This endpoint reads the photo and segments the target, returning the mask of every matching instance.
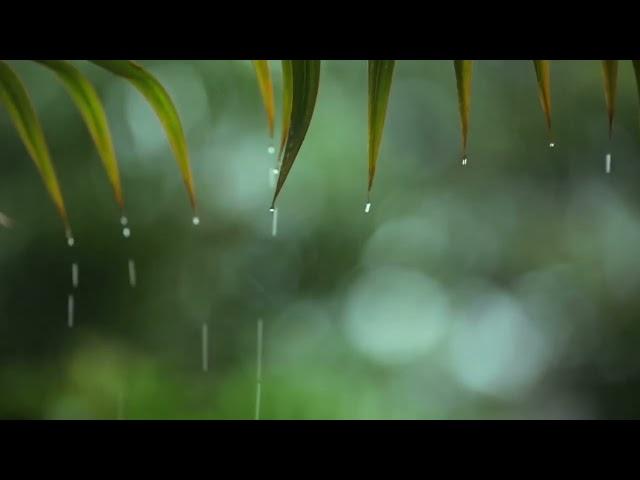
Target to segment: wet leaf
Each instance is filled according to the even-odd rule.
[[[463,158],[467,156],[467,149],[471,98],[472,78],[473,60],[455,60],[454,63],[457,85],[458,99],[461,124],[462,134],[462,150]]]
[[[369,150],[369,168],[368,191],[371,190],[376,170],[376,165],[380,147],[385,121],[391,85],[392,83],[395,64],[395,60],[369,60],[368,67],[368,76],[369,84],[368,93],[369,97],[368,108]]]
[[[604,85],[606,105],[608,117],[609,133],[609,138],[611,138],[612,134],[613,121],[615,112],[615,103],[617,86],[618,66],[618,60],[603,60],[602,64],[604,79]]]
[[[315,107],[319,84],[320,66],[321,62],[317,60],[292,60],[291,65],[292,91],[292,103],[290,119],[280,172],[271,207],[274,208],[275,202],[285,182],[305,138]]]
[[[47,189],[63,221],[69,235],[70,228],[62,194],[42,128],[39,120],[24,84],[10,66],[4,62],[0,61],[0,102],[6,107],[19,135],[40,173]]]
[[[551,95],[550,72],[550,60],[533,60],[537,79],[539,97],[545,118],[549,137],[549,141],[553,144],[551,105]]]
[[[182,174],[189,196],[192,208],[196,209],[195,189],[191,169],[187,144],[180,118],[171,98],[165,89],[155,77],[138,64],[129,60],[92,60],[93,63],[120,77],[127,79],[147,100],[160,120],[162,124]]]
[[[274,133],[275,113],[275,105],[273,85],[269,64],[267,60],[252,60],[255,69],[261,95],[267,115],[268,122],[269,136],[273,137]]]
[[[290,125],[291,117],[293,93],[293,77],[292,60],[283,60],[282,63],[283,85],[283,117],[281,137],[280,146],[278,154],[278,158],[281,163],[282,160],[282,156],[288,135]]]
[[[39,63],[53,71],[65,87],[79,110],[84,121],[95,144],[113,189],[116,200],[121,209],[124,207],[119,169],[114,149],[106,115],[103,105],[95,89],[88,79],[75,67],[70,62],[59,60],[40,60]]]

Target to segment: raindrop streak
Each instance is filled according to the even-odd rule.
[[[257,364],[256,387],[255,419],[256,420],[260,420],[261,387],[262,379],[262,361],[263,339],[263,321],[260,317],[257,322]]]
[[[77,288],[79,283],[79,273],[78,264],[74,262],[73,264],[72,262],[72,284],[74,288]]]
[[[278,209],[276,208],[271,208],[270,210],[272,213],[272,236],[275,237],[277,236],[278,222]]]
[[[465,155],[462,159],[462,165],[465,166],[468,164],[468,157],[466,156]]]
[[[192,219],[192,222],[194,226],[198,226],[200,224],[200,220],[198,216],[194,216]]]
[[[136,285],[136,271],[135,262],[131,259],[128,260],[129,278],[129,282],[131,287],[134,288]]]
[[[612,154],[608,153],[606,155],[606,164],[605,169],[607,174],[609,174],[611,171],[611,155]]]
[[[208,372],[208,326],[206,323],[202,325],[202,366],[203,372]]]
[[[69,294],[68,299],[68,319],[67,317],[68,323],[67,321],[68,325],[69,328],[73,328],[74,324],[74,305],[75,303],[73,294]]]

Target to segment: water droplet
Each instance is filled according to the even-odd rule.
[[[194,216],[192,220],[192,222],[194,226],[198,226],[200,224],[200,220],[198,216]]]
[[[268,147],[268,153],[272,155],[275,154],[275,150],[276,151],[274,146],[272,145]]]
[[[136,269],[135,262],[131,259],[128,260],[129,280],[130,285],[133,289],[135,287],[137,283],[136,274]]]
[[[365,207],[364,211],[366,214],[369,213],[372,205],[370,201],[369,201],[365,204]]]
[[[554,142],[550,142],[549,145],[550,148],[554,148],[555,147],[555,143]]]
[[[67,241],[67,243],[69,247],[73,247],[75,243],[74,237],[73,236],[70,230],[67,230],[65,233]]]
[[[202,368],[204,372],[208,372],[208,326],[205,322],[202,326]]]
[[[612,162],[611,154],[609,153],[606,154],[605,169],[607,174],[609,174],[611,171],[611,160]]]
[[[126,227],[124,229],[123,227],[122,233],[125,238],[129,238],[131,234],[131,232],[130,228]]]
[[[271,209],[272,215],[272,236],[275,237],[277,236],[278,220],[278,210],[277,208],[273,208]]]
[[[75,305],[74,298],[73,294],[69,294],[68,299],[68,315],[67,319],[68,327],[71,328],[74,326],[74,307]]]
[[[128,223],[128,219],[127,217],[123,215],[120,219],[120,222],[122,226],[126,226]]]
[[[74,262],[73,264],[72,262],[72,284],[74,288],[77,288],[79,283],[79,273],[78,264]]]
[[[462,165],[465,166],[468,164],[468,157],[466,156],[465,155],[462,159]]]

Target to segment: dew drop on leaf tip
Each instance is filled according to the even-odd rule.
[[[194,226],[198,226],[200,224],[200,220],[198,216],[194,216],[192,219],[192,222]]]
[[[131,232],[130,228],[126,227],[124,227],[122,231],[123,237],[128,238],[131,236]]]
[[[67,231],[66,234],[67,244],[69,247],[73,247],[75,243],[74,237],[70,231]]]
[[[468,157],[466,156],[465,155],[462,159],[462,165],[465,166],[468,164]]]
[[[372,205],[370,201],[367,201],[365,205],[364,211],[366,215],[367,214],[370,212],[371,208]]]
[[[555,143],[554,142],[550,142],[549,144],[549,148],[553,148],[555,147]]]

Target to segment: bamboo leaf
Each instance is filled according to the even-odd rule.
[[[533,60],[537,79],[539,96],[540,102],[544,113],[550,142],[550,147],[554,145],[553,140],[551,107],[551,95],[550,72],[550,60]]]
[[[275,112],[275,105],[273,85],[270,68],[267,60],[252,60],[256,73],[262,98],[267,115],[268,123],[269,135],[272,139],[274,134]]]
[[[196,207],[195,189],[191,169],[187,144],[183,128],[177,111],[171,98],[165,89],[155,77],[138,64],[129,60],[92,60],[93,63],[120,77],[127,79],[147,100],[160,120],[162,124],[182,174],[192,207],[195,211]]]
[[[611,138],[612,134],[613,121],[615,112],[615,103],[617,86],[618,66],[618,60],[603,60],[602,63],[604,79],[604,86],[609,128],[609,138]]]
[[[455,60],[454,65],[457,83],[458,99],[461,124],[462,134],[462,145],[463,163],[466,159],[468,138],[471,97],[473,60]]]
[[[371,190],[376,170],[376,165],[380,147],[385,121],[391,85],[392,83],[395,64],[395,60],[369,60],[368,65],[369,94],[368,111],[369,143],[369,167],[368,192],[372,191]]]
[[[68,236],[70,236],[70,227],[61,190],[41,125],[27,91],[21,80],[8,64],[0,60],[0,102],[5,105],[21,139],[39,171],[49,194],[64,223]]]
[[[283,85],[283,126],[282,128],[280,146],[278,156],[279,161],[281,162],[284,149],[288,135],[291,120],[291,116],[293,95],[293,73],[292,60],[283,60],[282,63]]]
[[[289,126],[278,180],[271,207],[274,209],[275,201],[283,186],[305,138],[315,107],[319,84],[320,66],[320,60],[292,60],[291,64],[292,92],[292,105]]]
[[[123,210],[124,204],[118,164],[106,115],[103,105],[94,87],[82,73],[69,62],[60,60],[42,60],[36,61],[54,72],[66,89],[79,110],[84,121],[95,144],[110,182],[112,186],[117,203]]]

